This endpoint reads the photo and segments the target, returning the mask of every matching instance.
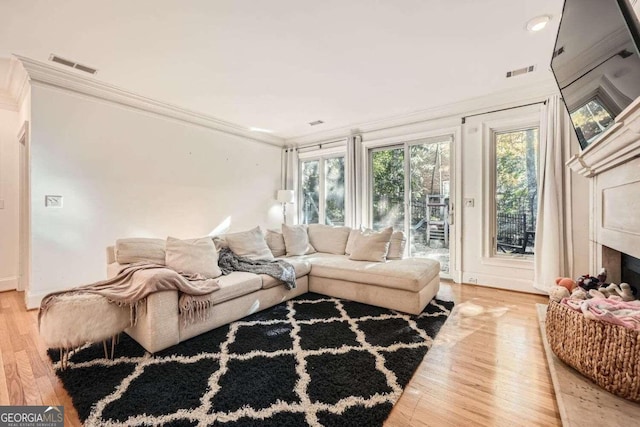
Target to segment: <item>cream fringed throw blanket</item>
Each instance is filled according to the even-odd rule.
[[[163,265],[144,263],[136,263],[125,267],[113,278],[91,284],[49,294],[42,299],[39,315],[39,321],[50,306],[51,307],[59,296],[77,293],[89,293],[101,295],[111,302],[123,306],[128,306],[131,311],[131,326],[135,325],[139,308],[149,294],[168,290],[176,290],[180,293],[179,308],[180,315],[188,322],[205,318],[207,310],[212,304],[209,294],[221,288],[216,279],[207,279],[198,274],[181,274]]]

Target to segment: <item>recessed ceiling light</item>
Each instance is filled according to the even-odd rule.
[[[531,32],[536,32],[541,30],[545,28],[548,23],[551,19],[551,16],[547,15],[544,15],[533,18],[526,23],[526,29]]]
[[[250,127],[249,130],[251,131],[258,132],[269,133],[273,133],[273,131],[272,130],[255,127]]]

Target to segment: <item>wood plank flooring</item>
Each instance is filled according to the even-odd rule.
[[[461,285],[443,282],[438,298],[456,301],[456,307],[384,425],[389,427],[420,426],[561,426],[559,414],[539,332],[535,304],[547,302],[545,297],[470,285]],[[65,426],[81,425],[68,395],[55,375],[37,331],[37,310],[25,311],[22,292],[11,291],[0,294],[0,405],[39,404],[65,405]]]

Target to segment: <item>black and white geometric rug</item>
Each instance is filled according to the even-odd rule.
[[[152,355],[123,333],[114,360],[104,360],[102,344],[88,345],[71,356],[68,369],[61,371],[56,352],[49,352],[57,372],[71,398],[81,419],[87,426],[109,425],[116,426],[280,426],[371,426],[382,425],[453,308],[453,303],[434,299],[420,315],[415,316],[373,306],[307,293],[302,296],[209,332]]]

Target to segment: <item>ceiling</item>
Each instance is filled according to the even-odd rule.
[[[67,0],[55,3],[49,0],[0,1],[0,59],[15,54],[46,62],[52,53],[99,70],[94,78],[136,93],[246,127],[269,129],[276,136],[287,139],[407,114],[497,92],[540,84],[552,78],[548,70],[563,0],[320,0],[195,0],[183,1],[161,0]],[[549,26],[537,34],[525,30],[527,20],[544,13],[553,16]],[[505,72],[535,64],[536,72],[506,80]],[[312,127],[307,123],[320,119],[326,123]],[[75,73],[83,73],[49,62]],[[4,68],[0,64],[0,83]]]

